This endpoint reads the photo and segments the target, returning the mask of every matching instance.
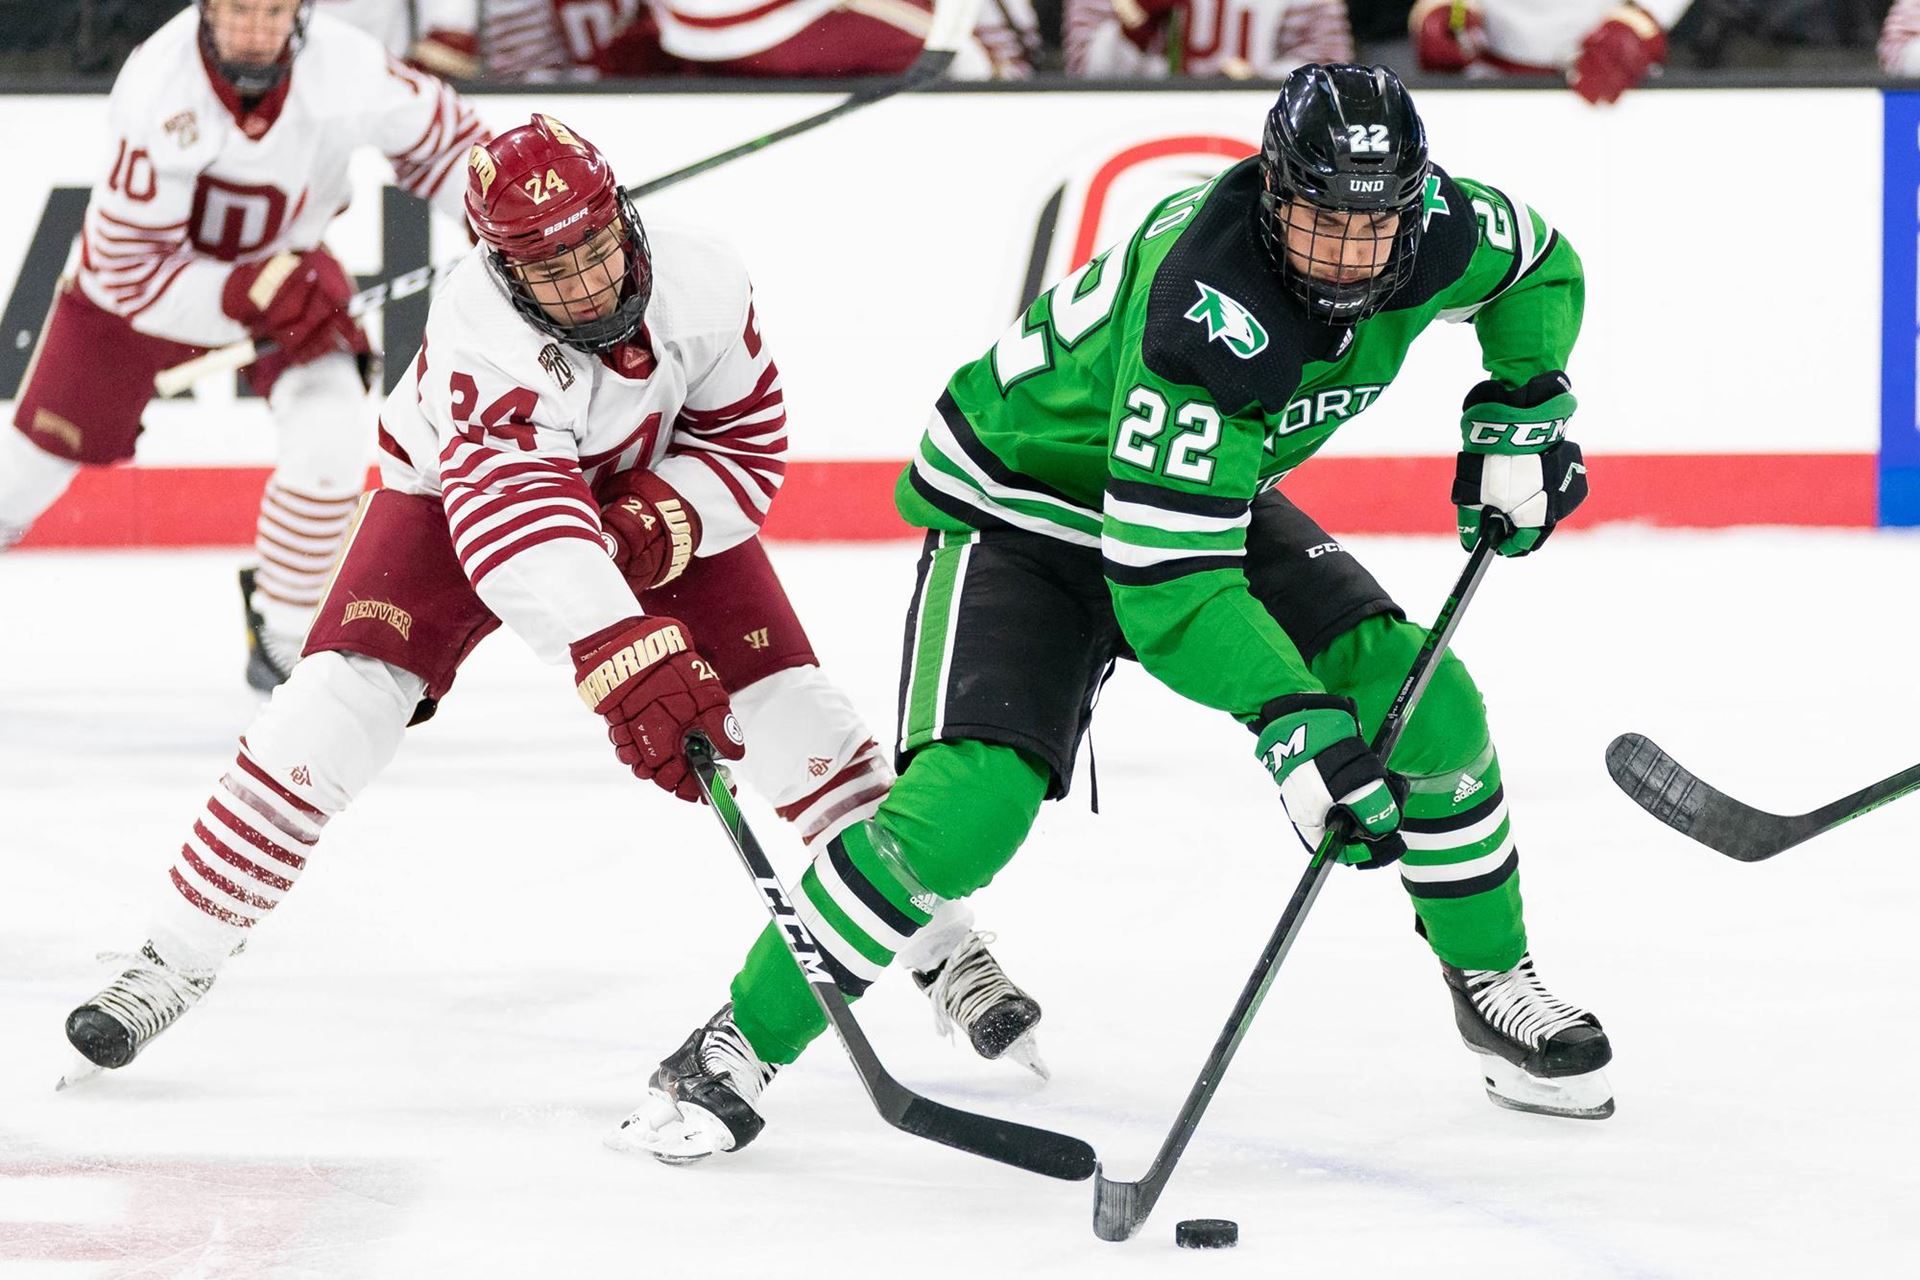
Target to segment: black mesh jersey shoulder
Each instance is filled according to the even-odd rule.
[[[1257,236],[1262,185],[1258,157],[1237,163],[1225,173],[1161,263],[1149,287],[1142,356],[1146,367],[1159,378],[1202,388],[1220,410],[1236,417],[1256,408],[1273,416],[1282,412],[1300,384],[1302,371],[1319,336],[1309,331],[1321,328],[1282,284]],[[1209,339],[1207,325],[1187,317],[1200,299],[1202,283],[1242,305],[1269,337],[1264,349],[1244,359],[1225,342]]]
[[[1389,298],[1382,311],[1406,309],[1422,306],[1455,284],[1467,272],[1479,240],[1478,221],[1467,194],[1436,164],[1431,173],[1440,180],[1437,195],[1446,207],[1443,214],[1436,205],[1422,233],[1411,277]]]

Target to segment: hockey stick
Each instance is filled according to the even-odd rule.
[[[687,737],[686,750],[714,811],[762,897],[776,927],[825,1016],[842,1043],[877,1111],[887,1123],[906,1133],[1049,1177],[1078,1182],[1092,1176],[1097,1165],[1093,1148],[1081,1139],[949,1107],[909,1090],[892,1077],[873,1050],[826,965],[823,955],[793,908],[755,836],[748,827],[704,737],[696,733]]]
[[[980,0],[936,0],[925,47],[905,72],[858,89],[837,104],[694,163],[626,189],[623,194],[637,200],[821,126],[848,113],[940,80],[947,73],[961,42],[971,35]],[[244,368],[276,349],[271,342],[247,340],[217,348],[155,374],[155,392],[162,397],[183,393],[204,378]],[[463,261],[464,257],[380,278],[347,300],[346,315],[356,318],[433,287],[439,278]]]
[[[1727,856],[1743,862],[1759,862],[1920,789],[1920,764],[1902,771],[1822,807],[1797,816],[1780,816],[1746,805],[1702,781],[1644,735],[1629,733],[1617,737],[1606,750],[1607,772],[1628,797],[1662,823]]]
[[[1099,1164],[1094,1168],[1094,1234],[1104,1241],[1121,1241],[1129,1238],[1151,1213],[1261,1005],[1304,920],[1337,860],[1336,849],[1347,838],[1344,823],[1333,823],[1318,846],[1168,1134],[1145,1175],[1136,1182],[1109,1181]],[[1387,760],[1457,629],[1461,614],[1479,586],[1500,536],[1491,518],[1394,699],[1372,743],[1374,754]]]

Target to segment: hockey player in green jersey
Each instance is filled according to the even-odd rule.
[[[1533,553],[1586,494],[1585,466],[1564,430],[1576,404],[1564,371],[1582,318],[1583,272],[1572,247],[1524,202],[1430,164],[1423,126],[1402,84],[1385,68],[1312,64],[1293,73],[1268,117],[1261,154],[1158,204],[1138,230],[1039,297],[991,350],[953,375],[896,494],[900,512],[928,532],[906,636],[896,785],[873,821],[847,829],[806,871],[792,899],[848,996],[861,994],[924,923],[932,897],[962,899],[986,885],[1023,843],[1043,800],[1064,795],[1097,689],[1116,657],[1133,658],[1177,693],[1242,720],[1304,843],[1314,847],[1337,810],[1361,836],[1342,857],[1365,868],[1395,863],[1494,1102],[1518,1109],[1596,1118],[1611,1114],[1610,1045],[1597,1019],[1545,989],[1529,956],[1507,800],[1479,693],[1459,660],[1446,656],[1387,766],[1367,746],[1424,637],[1365,569],[1284,496],[1282,481],[1393,380],[1412,341],[1437,318],[1474,323],[1487,376],[1466,395],[1453,498],[1463,544],[1475,542],[1485,510],[1502,512],[1499,553]],[[663,1063],[615,1143],[679,1162],[742,1147],[760,1132],[759,1093],[826,1025],[781,939],[768,928],[733,981],[730,1002]]]

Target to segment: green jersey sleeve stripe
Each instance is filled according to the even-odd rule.
[[[1153,484],[1110,477],[1106,484],[1106,500],[1109,506],[1116,500],[1198,517],[1217,518],[1244,517],[1250,508],[1251,498],[1245,499],[1206,494],[1193,494]]]
[[[1103,555],[1102,564],[1104,575],[1109,582],[1125,587],[1143,587],[1158,586],[1178,579],[1218,570],[1230,570],[1243,575],[1244,555],[1191,556],[1144,565],[1128,564]]]

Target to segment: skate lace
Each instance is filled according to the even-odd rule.
[[[165,1029],[201,997],[212,984],[212,977],[199,978],[166,967],[149,945],[139,953],[102,953],[98,958],[105,961],[129,966],[89,1003],[117,1020],[135,1035],[137,1044],[142,1045]]]
[[[1536,1049],[1555,1034],[1572,1027],[1591,1024],[1590,1013],[1554,996],[1543,987],[1530,956],[1525,954],[1515,968],[1505,971],[1465,970],[1472,1001],[1483,1017],[1500,1033]]]
[[[975,1020],[1003,999],[1024,996],[1023,992],[1009,980],[987,947],[998,935],[988,932],[972,932],[951,954],[928,993],[932,1002],[936,1033],[950,1036],[955,1023],[970,1033]]]
[[[730,1017],[709,1027],[701,1043],[700,1058],[702,1067],[709,1072],[723,1077],[745,1102],[752,1106],[779,1070],[779,1065],[762,1062]]]

